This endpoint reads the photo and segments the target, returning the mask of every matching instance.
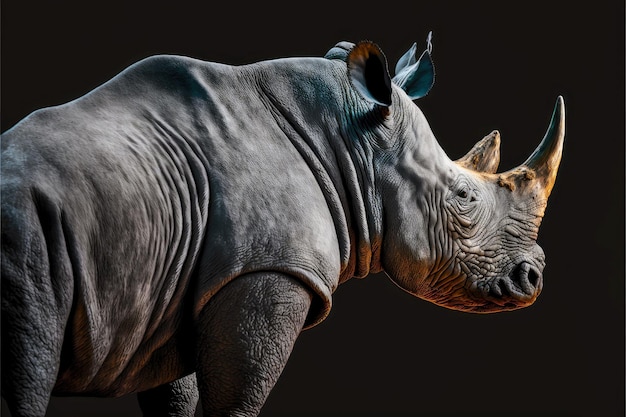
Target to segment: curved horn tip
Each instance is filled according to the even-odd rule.
[[[555,147],[560,147],[564,138],[565,128],[565,108],[564,101],[562,96],[558,96],[547,131],[546,132],[543,139],[537,148],[524,164],[531,167],[535,167],[543,163],[545,158],[552,153]]]
[[[552,117],[552,121],[557,121],[556,125],[561,125],[564,123],[565,115],[565,106],[564,99],[562,95],[559,95],[557,98],[554,109]]]
[[[556,104],[555,106],[555,110],[559,110],[558,111],[563,118],[564,115],[565,105],[563,96],[561,95],[560,94],[557,98]]]
[[[559,95],[557,98],[552,118],[551,125],[554,120],[554,122],[556,131],[554,132],[558,139],[559,135],[561,140],[564,138],[565,122],[565,105],[563,96]]]
[[[550,125],[546,134],[547,139],[551,132],[555,136],[554,139],[558,139],[560,137],[561,141],[563,139],[565,126],[565,106],[563,96],[559,95],[557,98]]]
[[[545,197],[549,196],[555,181],[562,154],[563,145],[565,134],[565,108],[563,96],[558,95],[548,129],[543,139],[537,148],[524,164],[526,166],[534,171],[539,179],[544,183]]]

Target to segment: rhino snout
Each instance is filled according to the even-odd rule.
[[[492,281],[489,290],[489,296],[498,304],[507,307],[516,308],[528,306],[533,303],[541,291],[542,287],[542,274],[543,268],[532,264],[525,260],[514,267],[508,276],[499,278]]]

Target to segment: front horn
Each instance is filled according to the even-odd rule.
[[[565,108],[564,101],[562,96],[558,96],[549,126],[545,135],[542,141],[536,149],[523,165],[534,171],[536,180],[541,181],[543,186],[546,198],[549,196],[554,185],[559,165],[561,160],[563,145],[565,134]]]

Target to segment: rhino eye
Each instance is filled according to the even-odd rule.
[[[467,202],[475,202],[477,198],[476,199],[476,195],[474,191],[465,187],[461,187],[463,188],[460,188],[456,191],[456,195],[459,199],[464,200]]]
[[[463,176],[459,176],[456,181],[451,187],[450,193],[448,198],[451,204],[455,205],[459,205],[458,208],[465,207],[473,206],[475,204],[469,204],[478,201],[478,195],[476,186],[469,180]]]

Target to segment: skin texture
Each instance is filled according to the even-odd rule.
[[[397,66],[398,75],[391,79],[385,56],[375,44],[339,42],[324,58],[288,58],[235,67],[175,56],[156,56],[141,61],[74,102],[34,112],[2,136],[2,392],[14,416],[43,416],[50,395],[117,396],[137,392],[144,415],[192,415],[199,397],[206,415],[256,416],[285,365],[298,334],[324,320],[332,306],[332,293],[345,280],[383,271],[403,290],[445,307],[480,313],[516,309],[532,304],[541,291],[544,254],[535,241],[560,160],[564,131],[564,106],[560,97],[546,138],[522,166],[497,175],[499,134],[490,134],[458,161],[449,161],[413,100],[426,94],[434,81],[430,39],[419,58],[412,47]]]
[[[202,405],[206,415],[257,415],[286,363],[293,346],[304,324],[311,302],[311,294],[297,281],[278,273],[258,273],[246,275],[228,285],[204,310],[199,321],[198,350],[198,360],[199,390],[207,395],[202,395]]]
[[[143,392],[139,392],[137,396],[141,411],[144,415],[151,416],[176,417],[194,417],[199,396],[197,388],[196,374],[192,374],[174,381]]]

